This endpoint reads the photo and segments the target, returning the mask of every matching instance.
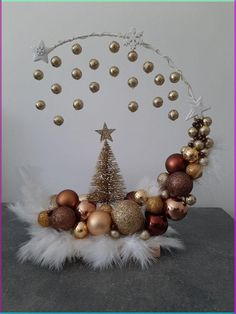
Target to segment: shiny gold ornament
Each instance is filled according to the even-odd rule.
[[[178,119],[179,115],[178,111],[173,109],[174,110],[171,110],[168,114],[168,118],[173,121],[176,121],[174,120]]]
[[[89,67],[94,70],[98,69],[99,65],[99,61],[96,59],[91,59],[89,62]]]
[[[198,130],[194,127],[190,127],[188,130],[188,135],[193,138],[198,134]]]
[[[186,200],[184,200],[187,205],[191,206],[195,204],[196,202],[197,201],[195,196],[191,194],[184,199]]]
[[[206,166],[208,163],[208,158],[206,157],[202,158],[199,159],[199,164],[203,166]]]
[[[117,77],[119,74],[119,68],[116,66],[112,66],[109,70],[110,75],[113,77]]]
[[[84,105],[82,100],[80,99],[75,99],[73,103],[73,106],[75,110],[81,110],[82,109]]]
[[[60,67],[62,63],[61,59],[57,56],[55,56],[51,58],[51,64],[52,66],[58,68],[56,67]]]
[[[198,140],[194,141],[194,147],[199,151],[203,149],[204,148],[204,144],[201,140]]]
[[[96,82],[91,82],[89,86],[90,91],[94,93],[98,92],[100,88],[99,84]]]
[[[177,100],[178,96],[179,96],[177,91],[173,91],[175,90],[171,91],[170,91],[168,95],[169,100],[173,101]]]
[[[81,239],[85,238],[88,234],[88,230],[87,226],[85,222],[79,222],[75,228],[73,232],[73,233],[75,237],[76,238]]]
[[[57,194],[55,194],[51,196],[50,199],[50,203],[48,208],[50,209],[48,210],[52,210],[59,207],[59,206],[56,200],[57,196]]]
[[[184,218],[187,214],[188,210],[188,206],[184,204],[184,203],[180,201],[176,201],[175,199],[171,198],[170,198],[166,200],[165,207],[166,213],[168,218],[174,220],[180,220]]]
[[[118,229],[120,233],[125,235],[132,234],[139,231],[143,228],[144,222],[144,216],[142,213],[140,208],[136,202],[129,200],[125,200],[117,203],[115,207],[112,212],[112,217],[113,221]]]
[[[210,126],[212,123],[212,119],[209,117],[204,117],[203,120],[203,124],[206,126]]]
[[[161,107],[163,104],[163,99],[160,97],[155,97],[153,100],[153,106],[157,108]]]
[[[188,146],[182,146],[180,150],[181,154],[183,154],[185,150],[186,148],[187,150]]]
[[[213,139],[209,138],[207,138],[205,143],[205,147],[208,148],[212,148],[214,144],[214,143]]]
[[[183,155],[183,158],[191,163],[193,163],[197,161],[199,156],[199,154],[197,150],[195,148],[187,147],[184,151],[182,155]]]
[[[143,68],[144,72],[149,73],[151,73],[152,72],[154,68],[154,64],[152,62],[148,61],[143,64]]]
[[[186,168],[186,172],[190,177],[191,175],[192,179],[197,179],[201,177],[202,175],[203,169],[202,165],[201,165],[197,163],[193,163],[189,164]]]
[[[143,230],[140,235],[140,237],[139,235],[140,239],[144,240],[148,240],[149,239],[151,235],[150,234],[147,230]]]
[[[170,82],[175,83],[177,83],[180,79],[181,76],[180,73],[176,72],[172,72],[174,73],[171,73],[169,78]]]
[[[45,209],[45,211],[40,212],[38,216],[38,222],[40,226],[45,227],[49,227],[50,223],[49,222],[49,218],[48,213]]]
[[[111,205],[107,204],[103,204],[97,209],[99,210],[106,211],[104,212],[111,213],[113,209]]]
[[[120,47],[119,43],[115,41],[112,41],[109,46],[109,50],[113,53],[117,53],[119,51]]]
[[[130,51],[128,54],[128,59],[130,62],[134,62],[138,59],[138,55],[136,51],[132,50],[134,51]]]
[[[61,126],[64,122],[64,118],[62,116],[58,115],[56,116],[55,116],[53,120],[54,124],[58,125],[56,126]]]
[[[160,196],[152,196],[154,197],[149,197],[146,203],[146,211],[147,211],[153,214],[161,214],[163,210],[163,202]]]
[[[42,80],[44,76],[44,73],[40,70],[38,69],[34,71],[33,75],[36,80]]]
[[[35,105],[38,110],[43,110],[46,106],[45,102],[42,100],[38,100],[40,101],[37,101]]]
[[[102,211],[96,211],[90,214],[87,222],[87,226],[89,231],[92,235],[100,235],[105,234],[110,232],[112,222],[110,214],[106,212]]]
[[[148,194],[145,190],[141,189],[136,191],[134,197],[135,199],[135,203],[136,201],[139,205],[143,205],[148,199]]]
[[[161,193],[161,195],[162,199],[166,199],[170,197],[169,196],[168,190],[163,190]]]
[[[138,103],[134,101],[131,101],[128,105],[128,109],[132,112],[134,112],[138,110]]]
[[[206,136],[209,135],[210,131],[210,128],[209,127],[204,125],[204,126],[201,127],[199,131],[200,135]]]
[[[138,85],[138,79],[134,77],[132,77],[128,79],[128,83],[129,87],[134,88]]]
[[[169,175],[169,174],[165,172],[166,173],[162,173],[158,176],[157,180],[158,184],[162,187],[164,187],[168,179]]]
[[[209,150],[207,148],[203,148],[205,149],[202,149],[200,153],[204,154],[206,158],[209,154]]]
[[[164,76],[161,74],[159,74],[155,76],[154,81],[156,85],[160,86],[164,84],[165,80]]]
[[[84,221],[87,220],[90,215],[96,210],[96,205],[93,203],[87,200],[82,200],[79,204],[77,208],[79,211],[81,215],[81,219]]]
[[[77,43],[72,46],[72,50],[73,54],[77,55],[81,53],[82,51],[82,46],[81,48],[80,44]]]
[[[115,239],[116,239],[120,238],[120,234],[119,231],[115,230],[111,230],[110,232],[110,236]]]
[[[51,90],[54,94],[58,94],[61,93],[62,89],[62,87],[58,84],[56,83],[51,86]]]
[[[74,68],[71,73],[71,74],[74,79],[79,80],[82,76],[82,71],[78,68]]]

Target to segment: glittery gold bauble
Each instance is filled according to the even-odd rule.
[[[176,72],[172,72],[174,73],[171,73],[169,78],[172,83],[177,83],[180,79],[180,73]]]
[[[195,142],[193,143],[195,148],[199,151],[203,149],[204,147],[204,143],[200,140],[195,140],[197,141],[193,141]]]
[[[87,220],[91,213],[95,211],[96,209],[96,205],[94,203],[90,202],[87,200],[82,200],[78,206],[78,208],[77,208],[79,211],[81,215],[81,219],[83,220]]]
[[[113,221],[118,229],[120,233],[126,235],[135,233],[142,229],[144,224],[144,217],[139,206],[138,206],[136,202],[129,200],[123,200],[125,201],[118,202],[112,212],[112,217]]]
[[[113,53],[117,53],[119,51],[120,47],[119,43],[115,41],[112,41],[109,46],[109,50]]]
[[[76,238],[81,239],[85,238],[88,234],[88,230],[87,226],[85,222],[79,222],[75,228],[73,233],[75,237]]]
[[[82,100],[80,99],[75,99],[73,103],[73,106],[75,110],[81,110],[82,109],[84,105]]]
[[[175,172],[171,174],[170,174],[168,178],[166,187],[171,197],[180,197],[189,195],[193,187],[193,183],[192,179],[189,175],[184,172]]]
[[[109,70],[110,75],[114,77],[117,77],[119,74],[119,68],[116,66],[112,66]]]
[[[57,56],[55,56],[51,58],[51,65],[54,67],[60,67],[62,63],[61,59]]]
[[[138,79],[134,77],[132,77],[128,79],[128,83],[129,87],[134,88],[138,85]]]
[[[45,211],[40,212],[38,216],[38,222],[40,226],[45,227],[49,227],[50,223],[49,222],[49,218],[48,213],[45,209]]]
[[[100,88],[99,84],[96,82],[91,82],[89,86],[90,91],[94,93],[98,92]]]
[[[79,198],[76,192],[72,191],[74,190],[67,189],[60,192],[57,196],[56,201],[58,205],[62,206],[66,206],[70,207],[74,209],[77,207],[79,202]]]
[[[62,116],[58,115],[56,116],[55,116],[53,121],[55,125],[56,124],[57,126],[61,126],[64,122],[64,118]]]
[[[115,230],[111,230],[110,232],[110,236],[115,239],[116,239],[120,238],[120,234],[119,231]]]
[[[148,194],[145,190],[141,189],[139,190],[137,190],[135,194],[135,203],[136,201],[139,205],[143,205],[148,199]]]
[[[192,194],[188,195],[185,199],[185,203],[190,206],[194,205],[196,202],[196,197],[193,195]]]
[[[155,97],[153,100],[153,106],[157,108],[161,107],[163,104],[163,99],[160,97]]]
[[[148,61],[144,63],[143,68],[144,72],[149,73],[151,73],[152,72],[154,68],[154,64],[152,62]]]
[[[82,46],[81,48],[80,44],[77,43],[72,46],[72,50],[73,54],[77,55],[81,53],[82,51]]]
[[[93,235],[100,235],[105,234],[110,232],[111,228],[112,220],[110,214],[106,212],[102,211],[94,211],[88,218],[87,225],[89,232]]]
[[[169,175],[168,173],[162,173],[158,176],[157,180],[158,184],[162,187],[165,186]]]
[[[73,209],[69,207],[65,206],[61,206],[53,210],[50,221],[53,228],[57,229],[66,230],[64,231],[72,229],[75,226],[76,222],[76,215]]]
[[[137,111],[138,107],[138,103],[134,101],[131,101],[128,105],[128,109],[132,112],[133,112]]]
[[[204,117],[203,120],[203,124],[206,126],[210,126],[212,123],[212,119],[209,117]]]
[[[187,147],[183,152],[183,158],[191,163],[193,163],[197,161],[198,160],[198,156],[199,156],[198,152],[195,148]]]
[[[78,68],[74,68],[71,73],[71,74],[74,79],[78,80],[82,77],[82,73],[80,69]]]
[[[43,72],[40,70],[38,69],[34,71],[33,75],[36,80],[42,80],[44,76]]]
[[[207,138],[205,143],[205,147],[208,148],[212,148],[214,144],[214,142],[211,138]]]
[[[58,194],[55,194],[51,196],[50,199],[50,203],[48,208],[50,209],[48,210],[52,210],[58,207],[59,207],[59,206],[56,201],[57,195]]]
[[[168,95],[169,100],[173,101],[177,100],[178,96],[178,92],[173,90],[174,91],[170,91]]]
[[[35,105],[38,110],[43,110],[44,109],[46,105],[44,101],[42,100],[38,100],[40,101],[37,101]]]
[[[99,61],[96,59],[91,59],[89,62],[89,67],[94,70],[98,69],[99,65]]]
[[[156,85],[160,86],[164,84],[165,80],[164,76],[161,74],[159,74],[155,76],[154,81]]]
[[[177,110],[171,110],[168,114],[168,118],[173,121],[175,121],[177,118],[178,120],[179,114]]]
[[[194,127],[190,127],[188,130],[188,135],[193,138],[198,134],[198,130]]]
[[[190,177],[191,175],[192,179],[197,179],[201,177],[202,175],[203,169],[202,165],[201,165],[197,163],[193,163],[189,164],[186,168],[186,172]]]
[[[187,214],[188,210],[188,206],[184,204],[184,203],[180,201],[176,201],[175,199],[170,198],[166,200],[165,204],[165,208],[166,214],[169,219],[176,220],[180,220],[184,218]]]
[[[205,125],[201,127],[199,131],[200,135],[206,136],[209,135],[210,131],[210,128],[207,126]]]
[[[138,59],[138,55],[136,51],[132,50],[134,51],[130,51],[128,54],[128,60],[132,62],[136,61]]]
[[[209,162],[207,157],[203,157],[205,158],[200,158],[199,160],[199,164],[203,166],[206,166],[208,163]]]
[[[154,197],[149,197],[146,203],[146,211],[147,211],[154,214],[161,214],[163,210],[163,202],[160,196],[152,196]]]
[[[111,205],[107,204],[103,204],[97,209],[99,210],[106,211],[104,212],[111,213],[113,209]]]
[[[140,239],[144,240],[148,240],[150,238],[150,234],[147,230],[143,230],[140,235],[140,237],[139,235]]]
[[[61,93],[62,89],[62,87],[58,84],[56,83],[51,86],[51,90],[54,94],[58,94]]]

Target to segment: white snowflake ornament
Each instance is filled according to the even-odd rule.
[[[125,41],[124,46],[126,46],[130,48],[131,50],[135,50],[137,46],[142,45],[143,43],[143,38],[142,40],[143,34],[143,32],[137,32],[135,27],[130,32],[126,33],[125,37]]]

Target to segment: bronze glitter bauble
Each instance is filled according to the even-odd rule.
[[[80,99],[75,99],[73,103],[73,106],[75,110],[81,110],[82,109],[84,105],[82,100]]]
[[[183,219],[186,215],[188,210],[188,206],[183,203],[184,202],[173,200],[175,199],[170,198],[166,200],[165,204],[164,208],[165,207],[166,214],[169,219],[175,220],[179,220]]]
[[[163,99],[160,97],[155,97],[153,100],[153,106],[157,108],[160,108],[163,104]]]
[[[40,212],[38,216],[38,222],[40,226],[45,227],[49,227],[50,223],[48,213],[45,209],[45,211]]]
[[[44,101],[42,100],[38,100],[40,101],[37,101],[35,105],[38,110],[42,110],[45,109],[46,105]]]
[[[165,233],[168,227],[168,223],[167,219],[164,215],[158,216],[147,213],[145,214],[146,218],[146,228],[152,236],[157,236]]]
[[[137,203],[131,200],[123,200],[125,201],[118,202],[112,212],[112,219],[120,233],[124,235],[132,234],[139,231],[143,228],[144,222],[144,217],[141,211],[141,209],[137,204]]]
[[[34,71],[33,75],[36,80],[42,80],[44,76],[44,73],[40,70],[38,69]]]
[[[51,86],[51,90],[54,94],[58,94],[61,93],[62,89],[62,87],[58,84],[56,83]]]
[[[151,196],[153,197],[149,197],[146,203],[146,211],[147,211],[153,214],[161,214],[163,210],[163,202],[161,197],[159,196]]]
[[[96,59],[91,59],[89,62],[89,67],[94,70],[98,69],[99,65],[99,61]]]
[[[191,179],[197,179],[201,177],[203,172],[203,166],[197,163],[193,163],[189,164],[186,168],[186,173],[191,177],[193,178]]]
[[[134,51],[130,51],[128,54],[128,60],[132,62],[134,62],[138,59],[138,55],[136,51],[132,50]]]
[[[148,61],[144,63],[143,68],[144,72],[149,73],[151,73],[152,72],[154,68],[154,64],[152,62]]]
[[[164,84],[165,80],[164,76],[161,74],[159,74],[155,76],[154,81],[156,85],[160,86]]]
[[[60,126],[64,123],[64,118],[62,116],[58,115],[54,117],[53,121],[55,125]]]
[[[79,222],[75,228],[73,233],[75,237],[76,238],[81,239],[85,238],[88,234],[88,230],[87,226],[85,222]]]
[[[74,79],[79,80],[82,76],[82,71],[78,68],[74,68],[71,73],[71,74]]]
[[[190,176],[184,172],[173,172],[168,178],[166,187],[170,195],[170,196],[175,197],[187,196],[191,191],[193,187],[193,182]]]
[[[81,215],[81,219],[83,220],[87,220],[91,213],[95,211],[96,209],[96,205],[94,203],[90,202],[87,200],[83,200],[83,202],[82,200],[78,206],[77,210],[79,211]]]
[[[117,53],[119,51],[120,47],[119,43],[115,41],[112,41],[109,46],[109,50],[113,53]]]
[[[72,190],[71,190],[68,189],[61,192],[57,195],[56,201],[59,206],[67,206],[75,209],[78,205],[79,201],[79,197],[78,197],[77,193]]]
[[[55,56],[51,58],[51,64],[52,66],[58,68],[56,67],[60,67],[62,63],[61,59],[57,56]]]
[[[169,78],[172,83],[177,83],[180,79],[180,73],[176,72],[172,72],[174,73],[171,73]]]
[[[62,206],[55,209],[54,209],[50,219],[51,223],[51,226],[56,229],[66,230],[70,230],[71,229],[75,226],[76,222],[76,215],[73,209],[69,207],[63,206]]]
[[[110,232],[111,228],[112,220],[110,214],[104,211],[94,211],[88,218],[87,225],[89,232],[93,235],[102,235]]]
[[[77,43],[72,46],[72,50],[73,54],[77,55],[81,53],[82,51],[82,46],[81,48],[80,44]]]
[[[183,154],[176,153],[171,155],[166,159],[165,166],[168,172],[171,173],[179,171],[185,171],[186,165],[187,165],[185,160],[182,155]]]
[[[176,91],[170,91],[168,95],[169,100],[173,101],[177,100],[178,96],[178,92]]]

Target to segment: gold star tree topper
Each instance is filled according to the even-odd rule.
[[[106,126],[106,122],[105,124],[104,122],[103,129],[98,130],[94,130],[101,135],[100,141],[103,142],[101,141],[108,140],[113,141],[112,136],[111,138],[111,133],[112,133],[116,130],[114,129],[108,129],[107,124]]]

